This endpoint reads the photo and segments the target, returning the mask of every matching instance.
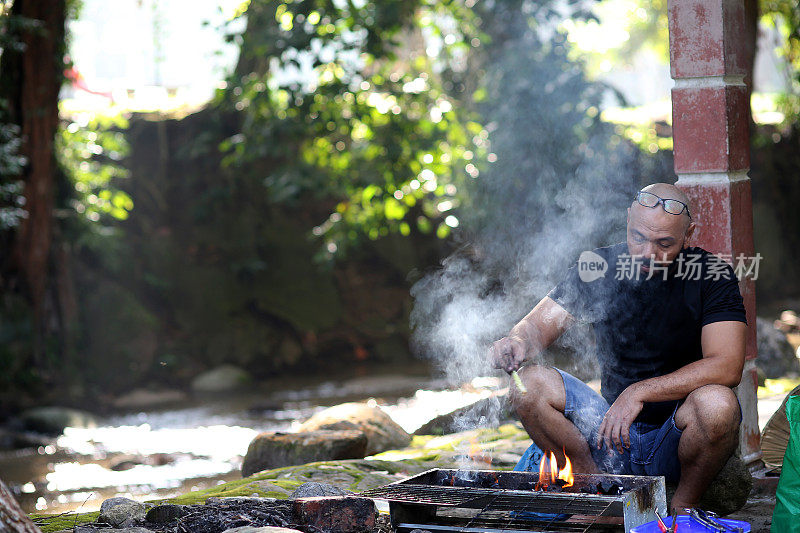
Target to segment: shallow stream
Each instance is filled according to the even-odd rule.
[[[412,432],[430,419],[488,396],[504,385],[499,378],[478,378],[467,384],[452,388],[422,368],[405,369],[356,377],[298,382],[289,380],[263,385],[247,393],[212,397],[206,396],[190,398],[176,405],[133,412],[123,412],[100,418],[94,428],[69,428],[49,446],[0,453],[0,476],[10,487],[25,510],[55,513],[74,510],[95,511],[104,499],[116,495],[145,499],[168,497],[240,478],[241,462],[251,440],[262,431],[291,431],[317,411],[345,401],[366,401],[383,409],[407,431]]]

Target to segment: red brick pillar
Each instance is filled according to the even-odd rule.
[[[693,216],[698,226],[691,243],[735,261],[740,256],[753,257],[752,207],[750,181],[747,175],[749,167],[749,97],[744,78],[747,70],[744,0],[668,0],[671,74],[676,83],[672,91],[674,151],[674,166],[678,179],[676,184],[687,193],[693,206]],[[737,392],[743,411],[739,451],[747,464],[760,460],[760,435],[757,416],[756,335],[755,293],[753,279],[745,278],[740,283],[748,320],[745,373]]]

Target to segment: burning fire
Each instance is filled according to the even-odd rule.
[[[543,454],[539,467],[539,480],[535,487],[535,490],[546,490],[550,485],[557,484],[562,488],[571,487],[574,482],[574,478],[570,458],[565,454],[565,464],[564,468],[559,470],[555,455],[551,450]]]

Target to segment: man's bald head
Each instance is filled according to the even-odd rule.
[[[637,196],[628,211],[627,228],[629,252],[631,256],[640,258],[646,262],[641,268],[647,271],[651,262],[667,265],[673,261],[693,233],[695,227],[686,208],[678,215],[666,212],[662,201],[652,207],[647,207],[640,204]],[[664,200],[676,200],[688,206],[688,199],[684,192],[673,185],[665,183],[656,183],[646,187],[641,191],[653,194]]]
[[[643,188],[641,191],[651,193],[663,199],[672,199],[680,201],[688,207],[680,216],[684,219],[684,230],[688,227],[691,222],[691,216],[690,218],[691,208],[688,198],[684,192],[673,184],[665,183],[654,183]],[[635,199],[631,206],[635,208],[652,209],[640,205]],[[658,205],[656,208],[664,206]]]

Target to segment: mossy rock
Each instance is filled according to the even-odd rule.
[[[254,495],[281,499],[285,499],[298,487],[306,482],[320,482],[329,483],[343,489],[358,492],[390,483],[434,467],[426,463],[411,461],[398,462],[355,459],[351,460],[316,462],[303,465],[285,467],[261,472],[245,478],[226,483],[207,489],[188,493],[169,500],[169,503],[184,504],[197,504],[204,503],[208,497],[245,497]]]
[[[29,515],[32,521],[41,529],[43,533],[51,533],[64,530],[72,530],[75,526],[96,521],[99,516],[100,511],[85,513],[69,513],[52,515],[42,514],[33,514]]]

